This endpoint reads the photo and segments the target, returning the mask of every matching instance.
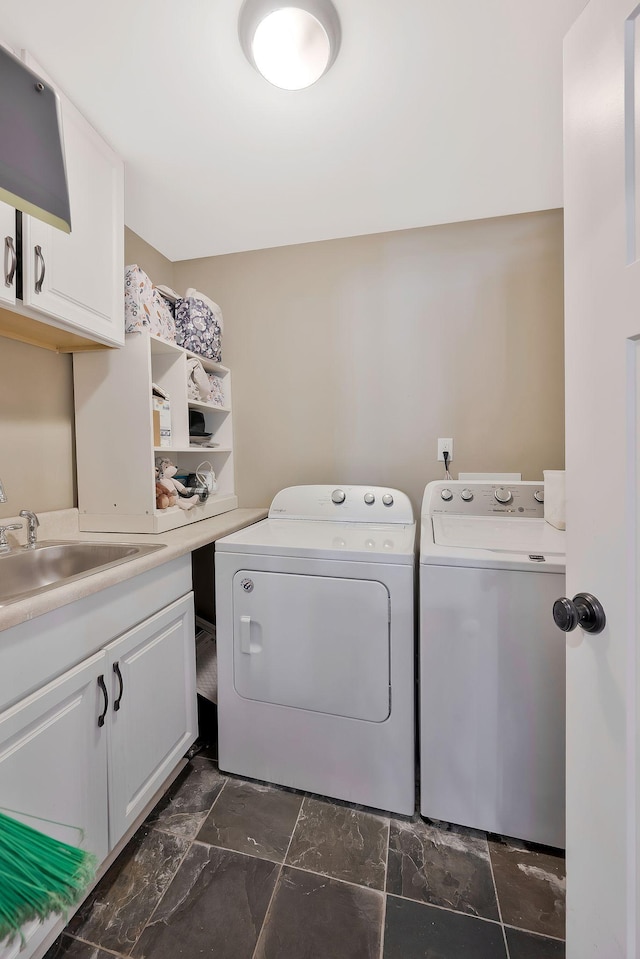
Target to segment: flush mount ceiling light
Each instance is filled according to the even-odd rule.
[[[287,3],[276,0],[245,0],[239,15],[239,37],[244,52],[251,64],[273,85],[289,90],[299,90],[314,84],[333,64],[340,46],[340,21],[332,0],[291,0]]]

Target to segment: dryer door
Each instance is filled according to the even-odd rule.
[[[234,622],[233,642],[234,684],[236,692],[243,698],[374,722],[383,722],[390,714],[389,592],[382,583],[375,581],[246,570],[235,573],[233,585]]]

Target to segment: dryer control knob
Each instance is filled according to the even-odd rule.
[[[544,490],[542,489],[538,489],[534,491],[534,499],[539,503],[544,503]]]
[[[387,493],[382,496],[382,503],[386,506],[392,506],[394,502],[393,496],[389,493]]]
[[[375,501],[375,496],[372,492],[368,492],[364,494],[364,500],[365,504],[370,505],[372,505]]]
[[[500,487],[495,490],[494,494],[496,501],[502,504],[506,504],[512,501],[512,491],[504,487]]]
[[[346,498],[346,495],[343,490],[339,489],[335,489],[331,495],[331,499],[334,504],[340,504],[344,502]]]
[[[451,501],[453,497],[453,494],[451,490],[447,488],[441,490],[441,498],[445,501]]]
[[[466,502],[473,500],[473,494],[471,490],[466,488],[461,491],[461,499]]]

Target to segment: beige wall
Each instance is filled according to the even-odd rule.
[[[4,484],[8,502],[0,505],[0,517],[15,516],[22,507],[41,511],[76,506],[74,442],[72,357],[0,337],[0,478]],[[173,286],[173,264],[128,228],[125,232],[125,259],[127,264],[138,263],[150,276],[155,283]]]
[[[129,228],[125,228],[125,261],[126,265],[136,264],[147,273],[154,285],[165,285],[174,288],[174,264]]]
[[[23,507],[39,511],[71,507],[75,502],[75,479],[73,422],[72,357],[0,337],[0,475],[9,501],[0,505],[0,517],[15,516]]]
[[[550,212],[303,245],[173,264],[127,229],[125,262],[137,262],[154,280],[182,290],[193,284],[221,304],[225,317],[224,360],[233,370],[237,485],[242,505],[267,505],[275,492],[286,485],[311,482],[373,483],[405,489],[417,507],[425,482],[442,474],[435,460],[436,436],[454,436],[454,470],[521,470],[526,478],[538,478],[543,468],[563,467],[562,214]],[[24,507],[43,510],[74,506],[73,410],[71,357],[0,338],[0,474],[10,501],[0,507],[0,517],[14,514]]]
[[[225,319],[224,362],[232,368],[237,485],[241,505],[267,505],[278,488],[301,483],[369,483],[405,489],[417,509],[425,483],[443,474],[436,460],[437,436],[454,437],[453,471],[521,470],[524,478],[540,478],[543,469],[564,467],[562,212],[553,211],[259,251],[176,263],[173,273],[177,290],[193,284],[221,304]]]

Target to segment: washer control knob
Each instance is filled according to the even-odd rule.
[[[538,489],[534,491],[534,499],[539,503],[544,503],[544,490],[542,489]]]
[[[473,493],[468,489],[466,488],[461,491],[461,499],[466,502],[470,502],[473,498]]]
[[[506,504],[512,501],[512,491],[504,487],[500,487],[495,490],[494,494],[496,501],[502,504]]]
[[[387,493],[382,496],[382,503],[386,506],[392,506],[394,502],[393,496],[389,493]]]
[[[339,489],[335,489],[331,495],[331,499],[334,504],[340,504],[344,502],[346,498],[346,495],[343,490]]]
[[[364,494],[364,500],[365,504],[370,505],[372,505],[375,501],[375,496],[372,492],[368,492]]]
[[[452,500],[453,494],[451,490],[447,488],[441,490],[441,499],[447,502]]]

